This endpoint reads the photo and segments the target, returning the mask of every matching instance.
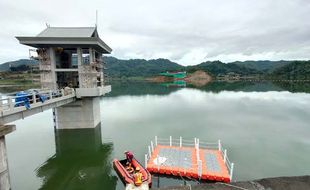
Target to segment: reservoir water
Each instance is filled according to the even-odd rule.
[[[229,159],[235,163],[234,181],[246,180],[277,176],[310,175],[310,94],[305,85],[298,86],[292,85],[276,85],[268,82],[264,83],[212,83],[202,88],[179,88],[156,84],[139,82],[112,83],[112,92],[101,99],[101,125],[95,129],[79,130],[54,130],[51,110],[15,122],[17,130],[6,137],[11,183],[13,190],[26,189],[113,189],[121,190],[125,188],[115,173],[111,164],[112,158],[123,158],[124,150],[131,150],[139,160],[143,163],[147,147],[155,135],[165,138],[170,136],[191,139],[197,137],[205,141],[217,141],[219,138],[228,150]],[[182,184],[182,181],[165,178],[160,178],[160,186],[175,185]]]

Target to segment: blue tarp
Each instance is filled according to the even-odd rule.
[[[15,107],[23,106],[23,105],[28,109],[30,109],[30,103],[29,99],[28,94],[22,91],[23,92],[20,92],[16,93],[15,103]]]
[[[32,93],[36,93],[36,98],[37,98],[43,103],[44,103],[46,99],[47,101],[47,96],[43,94],[39,94],[37,90],[33,91],[35,92],[29,93],[22,91],[15,94],[16,98],[15,99],[15,107],[24,106],[28,109],[30,109],[30,100],[33,98]],[[33,103],[33,100],[32,101]]]
[[[45,95],[38,94],[39,98],[39,102],[40,100],[43,104],[45,101],[46,99],[47,101],[47,96]]]

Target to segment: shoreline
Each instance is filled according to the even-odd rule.
[[[296,80],[278,79],[248,79],[244,78],[236,79],[226,79],[228,80],[222,79],[212,78],[212,80],[207,82],[236,82],[241,81],[258,82],[285,82],[302,83],[309,83],[310,81],[310,80]],[[151,82],[156,83],[167,82],[171,82],[169,81],[162,81],[152,80],[156,77],[128,77],[120,78],[114,77],[116,78],[110,78],[109,82],[110,81],[136,81]]]

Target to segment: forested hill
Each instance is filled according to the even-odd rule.
[[[157,75],[161,72],[172,71],[184,70],[185,67],[182,66],[167,59],[151,59],[153,60],[137,59],[123,60],[112,57],[104,57],[104,62],[105,60],[107,70],[107,74],[112,77],[136,77],[140,76],[144,77]]]
[[[197,65],[185,67],[167,59],[151,59],[153,60],[138,59],[122,60],[109,56],[104,58],[106,65],[108,76],[115,78],[128,77],[142,77],[157,76],[160,72],[173,71],[182,71],[193,72],[197,70],[202,70],[207,72],[215,77],[221,74],[235,73],[242,75],[254,75],[258,74],[267,76],[271,78],[281,78],[290,79],[309,78],[310,74],[310,61],[249,61],[241,62],[223,63],[219,61],[208,61]],[[0,71],[10,71],[10,67],[18,67],[22,65],[26,65],[37,64],[37,62],[32,60],[23,59],[15,61],[0,64]],[[29,69],[29,67],[21,67],[21,68]]]
[[[231,62],[234,64],[240,65],[245,67],[247,68],[254,69],[259,71],[271,73],[272,72],[278,68],[282,67],[292,62],[293,61],[283,61],[285,60],[275,61],[262,60],[260,61],[246,61],[240,62],[242,61]]]
[[[206,71],[210,74],[214,76],[216,76],[219,74],[225,74],[233,72],[236,73],[243,75],[249,75],[258,74],[262,74],[262,72],[253,68],[250,68],[243,65],[240,65],[232,63],[223,63],[219,61],[209,61],[193,66],[189,66],[187,67],[187,71],[191,72],[197,70],[201,70]]]
[[[0,65],[0,71],[10,71],[10,68],[13,67],[18,67],[24,65],[29,66],[35,64],[37,64],[37,61],[28,59],[19,59],[21,60],[12,61],[1,64]]]
[[[277,69],[273,72],[272,71],[271,77],[274,78],[290,80],[310,80],[310,61],[295,61]]]

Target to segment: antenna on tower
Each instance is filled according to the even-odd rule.
[[[96,24],[95,25],[97,29],[98,23],[98,10],[96,10]]]

